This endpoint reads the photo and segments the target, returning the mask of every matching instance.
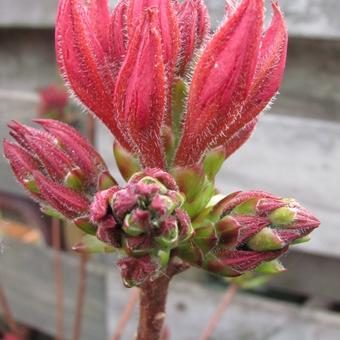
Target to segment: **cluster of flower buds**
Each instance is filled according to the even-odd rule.
[[[36,120],[46,131],[34,129],[14,122],[10,124],[11,134],[18,143],[3,142],[5,153],[19,182],[40,202],[45,212],[64,215],[88,234],[74,249],[89,252],[110,252],[118,249],[123,256],[118,263],[126,286],[139,285],[158,276],[175,255],[192,264],[225,276],[236,276],[253,269],[275,270],[283,267],[271,262],[285,252],[290,244],[302,241],[319,224],[318,220],[292,200],[282,199],[263,192],[249,192],[233,194],[216,203],[214,179],[222,163],[248,139],[255,127],[259,117],[279,88],[285,68],[288,33],[278,3],[273,1],[271,23],[264,32],[264,0],[241,0],[234,6],[228,5],[225,19],[215,34],[210,36],[208,13],[203,0],[120,0],[111,12],[107,0],[60,0],[56,26],[56,44],[57,62],[64,78],[77,99],[110,129],[115,138],[114,153],[119,168],[127,183],[126,187],[119,187],[108,171],[102,159],[92,147],[78,132],[64,124],[49,120]]]
[[[86,231],[91,230],[88,215],[92,196],[98,191],[112,187],[116,182],[109,173],[103,160],[87,140],[75,129],[61,122],[53,120],[36,120],[37,123],[43,127],[45,131],[29,127],[16,122],[9,123],[10,133],[17,143],[14,143],[4,140],[4,152],[17,179],[32,196],[41,203],[42,209],[45,213],[57,216],[61,215],[74,221],[78,226]]]
[[[125,284],[129,286],[140,284],[147,279],[156,278],[167,265],[170,258],[170,251],[185,243],[193,235],[193,230],[189,216],[181,207],[185,199],[179,192],[175,181],[170,175],[163,171],[156,169],[147,169],[134,175],[124,188],[114,187],[96,194],[91,206],[91,221],[98,226],[97,231],[97,238],[117,249],[123,249],[127,257],[118,262]]]
[[[60,0],[56,28],[56,48],[58,65],[71,90],[84,106],[95,113],[113,133],[117,142],[139,160],[143,168],[152,167],[163,169],[178,166],[186,167],[200,163],[208,150],[220,147],[224,150],[225,159],[247,140],[255,126],[259,115],[277,92],[282,79],[285,66],[288,36],[284,20],[277,3],[273,2],[273,14],[270,26],[264,33],[264,0],[241,0],[238,6],[227,6],[227,13],[221,26],[214,35],[210,35],[210,20],[203,0],[120,0],[111,12],[107,0]]]
[[[214,273],[225,276],[238,276],[250,270],[256,269],[264,263],[276,259],[288,250],[289,245],[308,241],[308,235],[321,224],[314,216],[292,199],[283,199],[261,191],[251,191],[249,192],[239,192],[229,195],[214,206],[205,210],[193,222],[195,233],[190,246],[180,248],[179,253],[181,257],[192,264],[203,268]],[[272,271],[276,268],[282,271],[283,267],[274,261]],[[266,272],[270,269],[270,265],[266,264],[265,268]]]

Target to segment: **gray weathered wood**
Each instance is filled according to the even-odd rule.
[[[46,248],[29,246],[7,240],[1,242],[3,250],[0,254],[0,279],[8,297],[12,309],[16,319],[43,331],[49,334],[54,334],[55,328],[54,318],[55,312],[55,290],[53,266],[53,250]],[[85,300],[83,338],[85,340],[106,339],[106,312],[105,307],[107,290],[106,283],[107,268],[99,263],[89,265],[88,270],[92,273],[88,276],[87,285],[88,293]],[[76,255],[62,254],[63,266],[64,288],[65,335],[67,340],[71,338],[75,307],[75,299],[77,291],[77,271],[79,267],[79,259]],[[122,303],[127,297],[128,292],[121,290]],[[118,308],[116,316],[119,312]]]
[[[287,20],[290,33],[293,36],[335,39],[340,39],[340,23],[338,19],[338,14],[340,7],[338,0],[281,0],[280,3],[286,15]],[[0,7],[0,26],[5,27],[15,27],[48,28],[53,27],[58,0],[1,0]],[[215,29],[223,17],[224,13],[224,0],[208,0],[207,2],[212,19],[212,27]],[[265,1],[269,4],[268,0]]]
[[[286,255],[281,258],[282,262],[287,267],[287,272],[281,275],[274,276],[269,283],[270,287],[286,292],[296,294],[300,294],[304,296],[312,296],[324,301],[335,300],[340,302],[340,281],[339,258],[335,257],[325,256],[320,255],[309,252],[301,252],[298,248],[302,246],[296,246]],[[308,245],[305,246],[307,251]]]
[[[57,73],[55,63],[54,40],[54,35],[52,31],[46,30],[12,30],[4,29],[0,31],[0,86],[1,90],[30,91],[35,91],[57,80]]]
[[[4,27],[20,27],[43,28],[51,28],[53,25],[55,20],[55,16],[57,8],[58,0],[1,0],[0,7],[0,25]]]
[[[294,340],[335,340],[340,331],[340,318],[335,314],[324,311],[315,311],[288,304],[240,294],[225,314],[217,330],[212,339],[227,340],[240,340],[244,339],[265,340],[289,339]],[[0,279],[8,297],[10,305],[17,320],[53,335],[55,326],[54,319],[55,306],[53,269],[53,251],[44,247],[35,247],[22,244],[5,238],[0,255]],[[81,340],[108,339],[114,330],[122,310],[128,298],[130,291],[122,286],[120,278],[111,261],[113,257],[108,255],[104,258],[92,259],[88,267],[88,278],[84,317],[84,325]],[[197,340],[221,299],[222,288],[204,286],[188,279],[190,272],[177,277],[172,284],[168,306],[167,324],[170,326],[172,339]],[[65,306],[65,321],[66,339],[70,339],[74,309],[74,300],[76,293],[78,258],[71,254],[63,254]],[[132,339],[136,325],[136,312],[129,324],[122,340]]]

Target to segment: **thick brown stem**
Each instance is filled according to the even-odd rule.
[[[166,315],[166,302],[169,284],[172,277],[177,274],[187,269],[188,265],[181,261],[174,258],[168,268],[167,272],[159,278],[151,282],[145,283],[140,289],[140,312],[137,340],[158,340],[160,339]]]
[[[140,293],[140,314],[138,331],[137,340],[159,340],[163,326],[165,318],[165,313],[166,301],[170,278],[164,275],[162,277],[152,282],[148,282],[141,288]]]

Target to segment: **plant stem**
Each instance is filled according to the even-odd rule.
[[[76,304],[76,309],[74,323],[72,340],[77,340],[81,339],[81,332],[83,316],[84,303],[86,290],[87,272],[87,270],[88,254],[80,254],[80,261],[79,280]]]
[[[140,289],[140,313],[138,331],[136,340],[160,340],[163,327],[166,315],[166,303],[169,285],[173,276],[185,270],[189,267],[186,263],[176,258],[173,258],[170,263],[166,273],[154,281],[147,281]]]
[[[0,309],[2,309],[2,314],[3,312],[4,319],[7,324],[12,332],[17,335],[19,334],[18,326],[17,325],[15,320],[13,316],[10,308],[4,291],[0,283]]]
[[[153,282],[148,282],[141,288],[140,293],[140,316],[139,323],[137,340],[159,340],[163,326],[165,318],[165,313],[166,301],[170,279],[170,278],[164,275]]]
[[[62,271],[61,248],[61,240],[60,236],[61,230],[61,222],[56,219],[52,219],[52,243],[54,251],[54,267],[56,290],[55,289],[56,309],[56,335],[55,340],[64,340],[64,318],[63,311],[64,307],[63,300],[63,275]]]
[[[120,320],[119,321],[117,328],[112,338],[112,340],[120,340],[126,325],[128,322],[134,310],[134,308],[139,298],[139,290],[135,288],[134,288],[130,298],[124,310]]]
[[[231,303],[237,292],[238,292],[239,286],[233,283],[229,285],[229,286],[223,297],[221,304],[218,307],[213,316],[210,320],[208,325],[200,339],[201,340],[208,340],[212,334],[213,334],[217,327],[224,313],[228,307]]]

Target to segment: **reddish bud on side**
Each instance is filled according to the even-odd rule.
[[[89,208],[89,201],[83,196],[79,194],[74,191],[54,182],[43,175],[39,172],[34,172],[33,176],[36,181],[39,190],[44,201],[46,201],[48,204],[68,218],[72,219],[80,216],[83,214],[88,212]]]

